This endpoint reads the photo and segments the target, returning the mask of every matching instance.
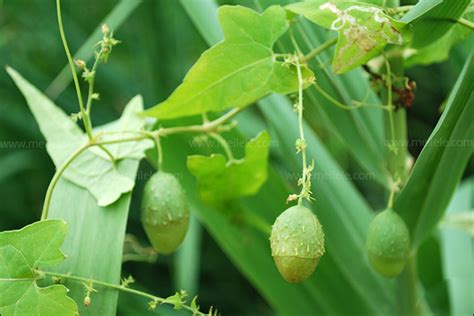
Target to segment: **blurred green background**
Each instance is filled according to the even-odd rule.
[[[94,126],[117,119],[128,100],[138,94],[143,95],[147,107],[165,99],[181,81],[188,69],[208,46],[179,1],[173,0],[127,0],[120,2],[115,0],[63,1],[63,20],[71,49],[76,52],[115,6],[124,19],[114,36],[123,42],[116,47],[107,65],[100,67],[96,83],[101,99],[94,108]],[[2,67],[0,73],[0,231],[19,228],[38,219],[46,189],[54,171],[54,167],[45,150],[45,144],[37,126],[22,96]],[[69,82],[68,74],[55,80],[67,63],[60,40],[56,20],[55,2],[51,0],[0,0],[0,64],[12,66],[39,88],[44,91],[69,113],[77,112],[77,101],[72,85],[68,84],[64,92],[61,87]],[[259,315],[272,313],[268,304],[230,261],[209,235],[196,224],[201,240],[196,243],[200,262],[194,288],[203,307],[217,306],[224,315]],[[455,47],[449,61],[427,67],[413,67],[407,74],[419,84],[415,105],[408,112],[408,134],[412,140],[426,140],[440,116],[439,105],[444,102],[458,75],[471,47],[468,42]],[[124,275],[131,273],[139,282],[139,286],[156,293],[171,293],[178,287],[173,256],[160,258],[154,263],[128,262],[124,264]],[[147,244],[138,219],[138,202],[140,198],[140,188],[134,194],[127,230],[137,236],[141,244]],[[144,302],[121,294],[118,315],[145,315],[143,307]],[[365,196],[375,210],[383,206],[383,198],[377,188],[373,190],[362,187]],[[338,161],[346,171],[355,164],[343,151],[337,155]],[[221,3],[253,5],[253,1],[218,1]],[[413,146],[409,149],[416,158],[422,146]],[[139,174],[145,174],[151,170],[145,161]],[[472,174],[474,167],[472,159],[465,176]],[[138,188],[142,187],[145,177],[139,176]]]

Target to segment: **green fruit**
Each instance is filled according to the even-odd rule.
[[[387,209],[376,216],[370,224],[367,237],[367,245],[369,260],[375,270],[385,277],[394,277],[398,275],[403,271],[410,249],[410,240],[408,228],[402,218],[391,209]]]
[[[324,244],[324,233],[321,224],[315,215],[308,209],[302,206],[293,206],[280,214],[273,225],[270,239],[271,243],[272,256],[279,271],[285,280],[291,283],[297,283],[303,281],[313,273],[325,251]]]
[[[144,189],[141,210],[141,218],[144,229],[154,249],[159,253],[168,254],[176,250],[183,241],[187,231],[189,223],[189,206],[184,192],[177,178],[171,174],[162,172],[157,172],[147,182]]]

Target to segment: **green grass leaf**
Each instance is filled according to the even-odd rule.
[[[408,41],[411,35],[406,28],[406,24],[395,20],[389,16],[385,14],[381,8],[369,4],[350,2],[338,2],[334,3],[322,1],[316,1],[314,2],[302,2],[289,5],[285,7],[290,11],[302,15],[311,21],[328,29],[338,32],[339,36],[336,46],[336,50],[333,62],[333,69],[335,73],[343,73],[363,64],[381,53],[386,44],[402,45]]]
[[[43,94],[11,68],[6,69],[22,92],[47,142],[47,149],[57,168],[61,167],[64,162],[80,147],[88,141],[86,136],[74,122],[58,107]],[[95,197],[99,206],[107,206],[118,200],[121,195],[132,190],[135,184],[135,179],[128,177],[122,173],[120,168],[115,167],[104,153],[98,153],[98,149],[90,148],[79,156],[66,170],[62,176],[74,183],[89,190]],[[144,109],[141,97],[135,97],[128,105],[119,121],[100,129],[101,131],[116,132],[126,131],[131,128],[139,130],[145,126],[145,119],[140,117],[136,114]],[[124,144],[108,146],[116,156],[117,161],[127,157],[138,159],[144,157],[144,150],[153,145],[149,142],[129,142]],[[103,136],[104,140],[115,140],[116,136]]]
[[[420,0],[414,7],[401,18],[401,22],[402,21],[406,23],[411,23],[416,20],[420,18],[421,18],[428,13],[434,8],[443,2],[443,0]]]
[[[413,32],[414,36],[413,38],[412,47],[418,49],[428,45],[439,39],[451,29],[456,23],[456,22],[462,15],[471,2],[471,0],[460,0],[452,1],[446,0],[441,3],[425,14],[419,19],[413,22]]]
[[[471,56],[467,61],[463,70],[453,90],[450,95],[446,109],[416,162],[412,172],[404,188],[395,202],[395,210],[401,214],[410,229],[413,245],[418,246],[424,238],[428,236],[442,216],[461,178],[468,161],[473,154],[473,147],[471,143],[474,138],[474,126],[471,121],[474,116],[474,81],[470,79],[474,76],[474,60]]]
[[[106,207],[99,207],[95,199],[87,189],[78,186],[63,178],[58,183],[52,197],[49,218],[61,218],[69,223],[69,233],[64,243],[63,249],[68,255],[68,259],[53,271],[63,273],[69,273],[86,278],[91,278],[114,284],[120,284],[121,271],[124,237],[132,193],[123,194],[118,201]],[[79,304],[80,315],[92,316],[99,315],[109,316],[116,315],[118,292],[110,289],[99,289],[99,292],[92,295],[92,304],[88,307]],[[117,166],[123,174],[130,178],[135,178],[139,161],[131,159],[125,159],[118,162]],[[84,298],[84,288],[82,284],[74,281],[67,281],[66,285],[70,290],[70,296],[77,302],[82,302]]]
[[[222,154],[214,154],[209,157],[197,155],[189,156],[187,162],[187,166],[190,171],[197,179],[201,198],[206,201],[214,205],[243,196],[252,195],[256,193],[267,179],[267,168],[270,137],[267,132],[262,132],[253,139],[248,142],[245,147],[245,157],[235,161],[228,161]]]
[[[474,251],[472,247],[472,236],[468,232],[449,225],[442,225],[440,236],[441,243],[444,274],[448,282],[449,296],[451,303],[451,315],[469,315],[474,309],[474,302],[471,297],[474,292],[474,275],[472,269],[474,265]],[[454,215],[466,212],[473,214],[474,204],[474,179],[471,178],[462,183],[450,203],[447,211],[447,215]]]
[[[218,11],[219,20],[225,35],[225,40],[206,51],[202,55],[186,76],[183,82],[168,99],[145,112],[146,115],[164,119],[168,119],[198,114],[211,111],[216,112],[222,111],[232,107],[246,107],[271,92],[286,94],[296,91],[298,87],[295,67],[287,65],[277,60],[272,48],[277,39],[281,37],[288,29],[288,23],[285,10],[278,6],[269,7],[262,15],[248,8],[237,6],[221,6]],[[312,78],[312,72],[305,68],[304,79],[308,81]]]
[[[62,285],[55,285],[47,287],[39,287],[37,283],[38,277],[34,271],[38,267],[48,266],[63,261],[65,257],[60,248],[66,236],[67,230],[66,222],[59,220],[50,220],[34,223],[16,231],[8,231],[0,233],[0,315],[36,315],[40,316],[57,315],[77,315],[78,308],[75,302],[67,295],[68,289]]]
[[[455,45],[463,41],[473,34],[471,30],[463,25],[457,24],[441,37],[430,44],[418,50],[413,51],[409,50],[410,54],[406,59],[404,63],[405,67],[409,68],[418,65],[428,65],[434,63],[438,63],[447,60],[452,49]]]

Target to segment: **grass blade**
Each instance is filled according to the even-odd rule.
[[[473,152],[474,126],[471,121],[474,116],[474,81],[470,79],[474,76],[474,59],[472,55],[467,61],[463,70],[449,98],[447,106],[442,116],[415,164],[407,183],[395,202],[395,208],[405,220],[410,229],[413,243],[415,247],[430,233],[442,216],[460,180],[466,165]]]
[[[469,315],[474,309],[474,302],[472,299],[474,291],[474,275],[472,268],[474,265],[474,251],[472,247],[472,236],[466,232],[449,226],[444,226],[441,230],[441,243],[444,274],[448,281],[449,295],[451,303],[451,315]],[[464,212],[468,212],[472,213],[474,208],[474,178],[462,183],[448,208],[447,215],[454,215]]]

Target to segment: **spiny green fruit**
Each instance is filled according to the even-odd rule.
[[[141,210],[141,218],[144,229],[154,249],[159,253],[168,254],[176,250],[182,242],[186,234],[189,223],[189,206],[184,192],[177,178],[171,174],[163,172],[157,172],[147,182],[144,189]]]
[[[270,239],[272,254],[276,265],[280,273],[287,282],[296,283],[303,281],[313,273],[325,251],[324,244],[324,233],[321,225],[317,217],[308,209],[302,206],[293,206],[280,214],[273,225]]]
[[[387,209],[377,215],[369,225],[367,240],[367,245],[369,260],[374,269],[382,275],[386,277],[394,277],[400,274],[403,270],[409,253],[410,245],[410,238],[408,229],[402,218],[395,212],[391,209]]]

